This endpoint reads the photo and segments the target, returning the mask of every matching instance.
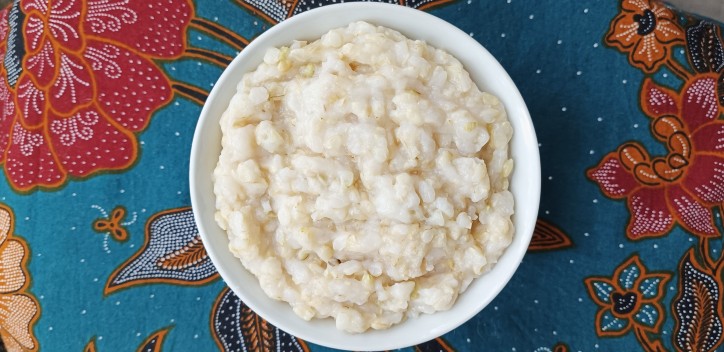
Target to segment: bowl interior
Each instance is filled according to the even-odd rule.
[[[466,34],[450,24],[429,14],[401,6],[375,3],[347,3],[323,7],[298,15],[273,27],[253,41],[228,67],[215,85],[205,104],[194,135],[190,166],[190,192],[196,222],[207,251],[225,282],[251,308],[265,319],[285,331],[313,343],[335,348],[355,350],[388,350],[416,344],[432,339],[457,327],[479,312],[498,294],[515,272],[528,246],[537,216],[540,191],[540,165],[537,141],[529,113],[521,96],[511,79],[497,61],[481,46]],[[510,187],[515,199],[515,214],[513,220],[516,228],[513,242],[490,272],[475,280],[450,310],[408,320],[389,329],[354,335],[337,330],[332,319],[305,321],[295,315],[287,303],[269,299],[261,289],[257,281],[228,250],[228,239],[226,233],[218,227],[214,220],[215,206],[212,177],[221,149],[219,120],[229,103],[243,74],[255,68],[262,60],[266,49],[288,44],[294,40],[315,40],[332,28],[341,27],[360,19],[397,30],[409,38],[423,40],[433,46],[447,51],[460,60],[480,89],[496,95],[504,104],[514,129],[511,150],[515,165]]]

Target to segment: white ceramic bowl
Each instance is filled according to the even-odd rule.
[[[202,111],[194,136],[190,164],[190,193],[195,219],[207,252],[224,280],[245,303],[262,317],[281,329],[307,341],[334,348],[353,350],[389,350],[421,343],[441,335],[461,325],[482,310],[503,288],[515,272],[525,253],[533,232],[539,204],[540,188],[540,163],[536,135],[525,103],[510,77],[492,55],[468,35],[452,25],[427,13],[401,6],[376,3],[346,3],[324,7],[306,12],[276,25],[258,37],[238,55],[223,73],[211,92]],[[227,234],[214,222],[215,196],[213,190],[212,175],[220,153],[221,134],[219,120],[229,103],[243,74],[253,69],[261,63],[266,49],[286,45],[295,40],[315,40],[330,29],[344,26],[357,19],[398,30],[409,38],[423,40],[433,46],[447,51],[460,60],[480,89],[496,95],[504,104],[514,129],[511,152],[515,162],[515,169],[512,175],[511,190],[515,199],[515,213],[513,221],[516,228],[513,242],[492,270],[474,281],[450,310],[408,320],[387,330],[371,330],[362,334],[350,334],[337,330],[332,319],[305,321],[294,314],[288,303],[273,300],[265,295],[257,281],[229,251]]]

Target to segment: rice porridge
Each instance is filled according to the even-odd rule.
[[[370,329],[385,329],[409,317],[449,309],[472,280],[491,269],[513,238],[513,196],[508,190],[513,163],[508,148],[513,131],[500,100],[479,90],[459,61],[446,52],[407,38],[396,31],[357,21],[344,28],[332,30],[313,43],[295,41],[288,47],[269,49],[258,68],[244,75],[221,121],[223,148],[214,175],[217,223],[228,233],[231,251],[256,278],[269,297],[288,302],[296,314],[305,319],[334,317],[338,329],[358,333]]]

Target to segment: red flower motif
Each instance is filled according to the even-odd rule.
[[[724,202],[724,121],[717,120],[721,113],[717,100],[717,78],[712,75],[702,75],[685,84],[681,95],[658,85],[648,78],[644,83],[640,99],[644,112],[652,119],[651,126],[652,134],[666,145],[668,152],[667,156],[651,158],[644,147],[637,143],[628,143],[604,157],[598,166],[588,170],[587,176],[595,182],[608,197],[616,199],[626,198],[631,216],[627,229],[627,236],[632,239],[664,235],[677,223],[690,232],[699,236],[716,236],[718,232],[714,224],[711,208]]]
[[[186,29],[194,11],[189,0],[54,0],[19,0],[9,9],[1,12],[0,39],[0,99],[5,103],[0,105],[0,163],[4,163],[7,177],[14,189],[25,191],[39,187],[54,188],[64,184],[69,177],[84,178],[101,171],[125,169],[135,162],[138,150],[135,134],[146,127],[153,112],[170,101],[172,92],[168,79],[152,60],[179,57],[185,49]]]

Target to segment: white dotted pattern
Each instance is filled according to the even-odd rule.
[[[686,226],[698,233],[703,234],[713,235],[717,232],[713,225],[711,212],[691,197],[680,190],[672,189],[669,194],[671,202],[676,213]]]
[[[658,204],[656,208],[652,206],[653,201],[649,200],[645,201],[640,195],[636,194],[630,197],[631,219],[632,223],[630,229],[632,235],[637,236],[649,233],[664,233],[673,223],[673,217],[668,211],[664,211],[666,204]]]
[[[13,143],[7,152],[6,169],[10,179],[15,185],[23,189],[31,187],[41,181],[45,183],[53,183],[62,180],[62,175],[47,145],[44,137],[41,132],[26,130],[17,121],[13,126],[12,139]]]
[[[18,85],[17,98],[21,111],[21,116],[23,119],[25,124],[34,126],[42,123],[46,100],[45,93],[36,87],[32,80],[25,76]]]
[[[86,19],[87,23],[90,27],[93,33],[98,34],[102,34],[107,31],[116,32],[120,31],[125,25],[130,25],[134,24],[138,21],[138,17],[137,13],[128,7],[130,0],[97,0],[95,1],[89,1]]]
[[[684,121],[690,122],[695,119],[700,123],[716,118],[719,113],[719,108],[716,95],[716,79],[706,77],[696,81],[686,90],[683,109],[682,113]],[[693,128],[697,126],[689,126],[689,128]]]
[[[27,70],[37,79],[40,84],[48,84],[52,78],[56,66],[55,59],[55,53],[52,44],[47,40],[43,45],[42,49],[36,54],[27,56]]]
[[[630,187],[621,183],[620,180],[625,171],[618,160],[614,158],[609,158],[597,169],[590,175],[592,179],[599,183],[600,186],[609,194],[613,196],[619,196],[624,195],[631,191]]]
[[[68,111],[81,102],[90,101],[92,93],[90,89],[90,78],[84,67],[77,62],[77,58],[72,58],[61,52],[60,61],[59,74],[51,90],[53,98],[55,98],[54,108]],[[62,104],[57,104],[60,102],[65,102]]]
[[[88,19],[84,25],[87,31],[97,34],[109,39],[117,40],[148,54],[158,57],[168,57],[178,55],[183,51],[185,28],[189,21],[192,11],[187,2],[180,0],[169,0],[165,1],[157,0],[140,1],[120,0],[90,0],[88,4]],[[127,26],[133,26],[133,31],[124,31]]]
[[[157,67],[150,61],[127,50],[95,41],[89,41],[86,55],[93,64],[104,71],[96,71],[96,81],[98,92],[98,101],[102,109],[114,120],[129,131],[139,131],[146,127],[152,111],[167,101],[171,98],[171,90],[166,79]]]
[[[651,113],[655,115],[660,115],[675,112],[678,108],[675,102],[671,96],[657,87],[652,86],[648,88],[647,99],[647,106]]]

